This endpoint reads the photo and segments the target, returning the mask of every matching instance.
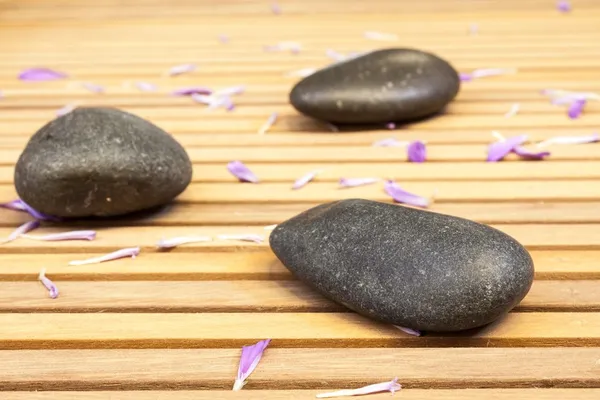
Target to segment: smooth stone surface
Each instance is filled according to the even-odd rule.
[[[134,115],[116,109],[102,108],[80,108],[50,122],[33,135],[17,162],[15,173],[15,187],[21,199],[35,209],[46,214],[62,217],[113,216],[144,210],[168,203],[186,188],[192,178],[192,164],[185,150],[173,137],[149,122]]]
[[[457,71],[446,61],[432,54],[412,49],[383,49],[346,61],[334,64],[303,79],[290,92],[290,102],[299,112],[314,118],[334,123],[351,123],[358,124],[400,122],[414,120],[429,116],[442,110],[458,93],[460,86],[460,80]]]
[[[277,226],[270,236],[270,247],[287,268],[298,278],[329,298],[363,315],[392,324],[419,330],[440,332],[465,330],[485,325],[504,315],[524,298],[532,285],[534,272],[532,259],[527,251],[516,240],[493,228],[464,219],[406,207],[360,199],[352,199],[319,205]]]

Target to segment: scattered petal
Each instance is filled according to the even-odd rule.
[[[327,49],[326,52],[326,56],[337,62],[344,61],[347,59],[347,56],[344,54],[336,51],[332,49]]]
[[[505,118],[510,118],[516,115],[517,115],[520,110],[520,104],[518,103],[514,103],[511,107],[509,111],[505,114]]]
[[[417,336],[421,336],[422,334],[422,332],[418,330],[414,330],[410,328],[394,325],[396,328],[410,335]]]
[[[18,199],[5,203],[1,203],[0,206],[2,208],[4,208],[17,211],[24,211],[26,212],[27,210],[24,204],[20,199]]]
[[[406,191],[402,189],[392,180],[388,180],[384,186],[385,192],[396,202],[425,208],[429,206],[430,200],[421,196],[416,195]]]
[[[516,146],[513,150],[513,152],[519,156],[519,157],[530,160],[541,160],[549,156],[550,156],[551,153],[547,151],[534,152],[526,149],[525,148],[520,146]]]
[[[475,23],[471,23],[469,26],[469,34],[473,36],[475,36],[479,34],[479,25]]]
[[[275,229],[276,228],[278,224],[272,224],[274,225],[269,225],[264,227],[263,229],[267,231],[271,231]]]
[[[244,164],[240,161],[232,161],[227,164],[227,168],[229,172],[241,181],[244,182],[254,183],[258,183],[259,181],[258,177]]]
[[[57,286],[48,278],[47,278],[45,274],[46,270],[42,269],[38,275],[38,279],[44,286],[48,291],[49,295],[50,298],[55,299],[59,296],[59,290]]]
[[[223,89],[221,89],[215,92],[214,95],[219,96],[228,96],[241,94],[245,92],[246,87],[243,85],[239,85],[237,86],[227,87]]]
[[[325,124],[330,131],[333,132],[338,132],[340,131],[338,127],[338,126],[335,125],[331,123],[327,122],[325,122]]]
[[[427,155],[425,142],[416,140],[408,144],[407,148],[408,160],[412,162],[420,163],[426,161]]]
[[[317,68],[305,68],[301,69],[292,71],[287,74],[286,75],[290,77],[305,77],[309,76],[313,74],[317,71]]]
[[[186,236],[182,237],[176,237],[168,239],[162,239],[157,243],[156,247],[160,249],[169,249],[174,248],[181,245],[193,243],[205,242],[209,242],[213,240],[212,237],[206,236]]]
[[[224,44],[225,44],[229,43],[230,39],[229,36],[222,34],[218,36],[219,41]]]
[[[17,199],[10,202],[0,204],[0,207],[9,209],[17,211],[23,211],[28,213],[36,219],[38,220],[55,221],[60,221],[60,218],[47,215],[39,212],[28,205],[20,199]]]
[[[233,240],[251,242],[260,243],[264,242],[264,237],[260,235],[252,234],[222,234],[224,235],[219,235],[218,234],[217,239],[222,240]]]
[[[167,75],[172,76],[177,76],[183,74],[192,72],[196,70],[197,66],[194,64],[183,64],[181,65],[174,66],[167,71]]]
[[[469,73],[460,73],[460,81],[469,81],[480,78],[510,74],[513,74],[517,72],[517,69],[509,68],[490,68],[486,69],[477,69]]]
[[[91,92],[96,93],[103,93],[105,92],[105,88],[103,86],[96,84],[88,82],[85,82],[81,84],[82,87]]]
[[[409,142],[403,141],[399,141],[398,139],[394,138],[387,138],[374,142],[371,146],[378,147],[400,147],[408,145]]]
[[[272,339],[266,339],[256,343],[255,345],[243,346],[237,376],[234,383],[233,390],[237,391],[241,390],[246,383],[248,378],[256,368],[261,359],[264,352]]]
[[[82,260],[78,260],[70,261],[69,265],[73,266],[77,266],[100,263],[118,259],[128,257],[135,258],[140,252],[140,247],[135,247],[131,248],[126,248],[109,253],[105,255]]]
[[[295,54],[299,53],[302,47],[300,43],[287,41],[285,42],[280,42],[274,45],[270,45],[264,46],[264,51],[269,52],[278,52],[289,51]]]
[[[278,116],[278,112],[273,112],[269,117],[265,123],[259,128],[258,133],[259,135],[263,135],[274,125],[277,120]]]
[[[306,185],[315,178],[318,174],[322,172],[322,170],[315,170],[309,172],[295,181],[292,187],[293,190],[297,190],[305,186]]]
[[[73,111],[76,107],[76,105],[72,104],[68,104],[64,106],[56,111],[55,114],[58,117],[60,117],[68,114]]]
[[[363,36],[367,39],[371,40],[384,41],[396,41],[400,38],[395,34],[392,34],[374,31],[365,31]]]
[[[143,82],[139,81],[141,82],[135,82],[135,85],[137,89],[143,92],[153,92],[158,90],[158,87],[154,84],[147,82]]]
[[[488,149],[487,162],[496,162],[501,160],[505,157],[510,153],[514,151],[515,148],[525,143],[528,139],[528,135],[515,136],[517,137],[508,138],[503,141],[498,141],[493,143],[489,145]]]
[[[366,178],[340,178],[339,182],[339,186],[342,188],[347,188],[363,186],[373,184],[378,182],[382,180],[379,178],[372,178],[368,177]]]
[[[396,124],[393,122],[389,122],[391,123],[386,124],[386,128],[390,130],[392,130],[396,129]]]
[[[592,92],[583,92],[571,91],[556,89],[545,89],[541,91],[541,94],[552,98],[565,98],[568,100],[564,104],[568,103],[573,100],[577,99],[596,100],[600,100],[600,94]]]
[[[538,148],[546,147],[553,144],[566,145],[585,144],[599,142],[600,140],[600,136],[597,132],[593,134],[588,136],[563,137],[554,137],[539,143],[537,145]]]
[[[355,389],[347,389],[334,392],[327,393],[321,394],[316,395],[317,398],[330,398],[334,397],[355,396],[364,395],[383,392],[391,392],[393,396],[393,394],[397,391],[401,390],[402,386],[397,382],[398,378],[397,377],[392,380],[393,381],[369,385],[361,388]]]
[[[568,114],[569,118],[574,119],[575,119],[579,118],[582,113],[587,102],[587,100],[583,99],[577,99],[572,102],[570,106],[569,105]]]
[[[278,3],[272,3],[271,5],[271,9],[272,13],[276,15],[280,15],[282,12],[282,10]]]
[[[50,81],[62,79],[69,77],[64,73],[47,68],[32,68],[21,72],[18,77],[20,80],[27,81]]]
[[[37,228],[40,226],[40,221],[34,220],[35,221],[30,221],[23,224],[16,229],[4,240],[0,242],[0,244],[8,243],[13,241],[20,237],[20,236]]]
[[[572,6],[569,0],[560,0],[558,1],[557,2],[557,9],[559,12],[566,13],[570,12],[572,10]]]
[[[58,233],[43,235],[34,235],[22,234],[21,237],[33,240],[44,241],[54,241],[77,240],[86,240],[90,241],[96,239],[96,231],[90,230],[82,230],[78,231],[73,231]]]
[[[214,92],[209,88],[205,87],[193,86],[195,87],[186,87],[174,90],[172,94],[176,96],[189,96],[197,94],[202,95],[210,95]]]

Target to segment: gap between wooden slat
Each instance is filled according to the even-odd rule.
[[[84,256],[73,254],[0,254],[0,281],[36,281],[41,268],[47,268],[48,274],[58,281],[77,281],[82,280],[105,281],[144,281],[167,280],[175,281],[254,280],[290,280],[293,276],[277,259],[271,251],[266,248],[262,251],[242,252],[206,252],[201,255],[178,250],[171,253],[144,253],[135,260],[121,259],[101,264],[87,265],[74,267],[67,265],[69,261]],[[556,251],[530,251],[535,267],[537,280],[600,280],[600,251],[576,251],[572,250]],[[88,253],[85,257],[101,255],[97,253]]]
[[[242,394],[259,389],[327,389],[359,387],[377,382],[387,381],[397,375],[405,388],[470,388],[600,388],[599,368],[600,348],[520,348],[427,349],[281,349],[273,342],[249,380]],[[236,375],[240,353],[240,349],[212,350],[77,350],[55,351],[0,351],[0,386],[4,390],[120,390],[217,389],[230,390]]]
[[[316,292],[298,281],[231,281],[168,282],[162,281],[138,282],[61,282],[54,279],[60,290],[59,298],[51,301],[46,295],[46,290],[37,282],[0,282],[0,312],[9,313],[49,312],[54,313],[125,312],[139,313],[150,312],[177,313],[212,312],[344,312],[349,310],[328,300]],[[531,290],[514,312],[600,312],[600,293],[597,281],[535,281]]]

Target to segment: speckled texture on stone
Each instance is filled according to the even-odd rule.
[[[457,71],[446,61],[432,54],[412,49],[385,49],[372,52],[362,56],[327,67],[301,80],[290,92],[290,102],[301,113],[314,118],[335,123],[349,123],[358,124],[400,122],[422,118],[440,112],[457,94],[460,87],[460,80]]]
[[[168,203],[183,191],[191,181],[192,171],[191,161],[182,146],[171,136],[156,126],[136,116],[116,109],[102,108],[80,108],[50,122],[33,135],[17,162],[15,173],[15,186],[20,198],[36,210],[50,215],[65,217],[115,216],[151,208]]]
[[[363,315],[393,324],[420,330],[443,332],[464,330],[483,326],[501,317],[521,301],[530,289],[533,279],[533,262],[528,252],[516,240],[493,228],[467,220],[436,213],[367,200],[351,199],[321,205],[307,211],[277,226],[270,236],[270,245],[276,255],[295,276],[331,299]]]

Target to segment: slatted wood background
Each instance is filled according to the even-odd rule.
[[[397,397],[405,399],[454,400],[494,399],[591,400],[600,396],[600,145],[551,146],[552,158],[542,162],[523,162],[511,157],[498,165],[482,162],[493,129],[507,136],[528,132],[534,142],[556,136],[592,134],[600,123],[600,104],[590,102],[583,117],[574,121],[538,93],[545,88],[600,91],[600,3],[596,0],[574,0],[572,14],[558,14],[553,0],[331,0],[281,0],[282,15],[273,15],[268,0],[177,0],[2,0],[0,6],[0,120],[0,201],[14,199],[13,165],[29,136],[66,104],[116,106],[145,117],[169,131],[186,146],[194,162],[194,181],[174,205],[156,215],[75,225],[99,230],[96,242],[47,243],[21,240],[0,247],[0,398],[5,400],[196,399],[311,399],[316,393],[385,381],[397,376],[405,388]],[[337,189],[338,178],[359,176],[395,177],[406,189],[428,196],[437,192],[433,210],[488,223],[518,238],[533,253],[537,278],[528,297],[507,318],[477,333],[416,338],[348,312],[304,287],[278,262],[266,244],[219,242],[183,246],[167,254],[154,251],[159,238],[192,234],[256,233],[320,202],[357,196],[389,202],[380,185],[346,190]],[[373,50],[388,46],[409,46],[437,52],[465,73],[476,68],[519,68],[517,74],[468,82],[444,115],[399,129],[333,133],[325,126],[298,115],[287,103],[287,93],[297,78],[287,75],[297,69],[327,66],[326,48],[342,52]],[[218,88],[246,84],[246,93],[236,97],[237,110],[209,112],[189,99],[169,96],[172,89],[194,84]],[[231,393],[241,346],[269,337],[273,342],[243,392]],[[403,148],[372,148],[372,141],[394,136],[400,140],[427,140],[432,161],[422,165],[408,164]],[[142,246],[139,258],[71,268],[67,262],[128,246]],[[27,83],[15,79],[20,70],[35,66],[56,68],[73,75],[67,82]],[[240,184],[224,169],[227,161],[242,159],[263,179],[259,185]],[[52,301],[36,279],[42,266],[61,288],[61,297]],[[5,236],[28,216],[0,209],[0,236]],[[304,46],[300,54],[263,52],[263,46],[294,40]],[[325,172],[301,191],[289,190],[293,180],[318,167]],[[174,78],[163,76],[167,69],[181,63],[198,63],[198,71]],[[397,34],[397,42],[377,42],[362,37],[367,30]],[[281,118],[265,136],[256,132],[272,112],[279,112]],[[80,81],[106,85],[107,93],[99,96],[79,87]],[[141,93],[131,84],[143,80],[159,85],[158,93]],[[521,112],[512,118],[503,117],[514,103],[521,103]],[[45,225],[39,232],[63,231],[69,227]],[[479,35],[469,34],[471,23],[479,25]],[[219,35],[229,35],[229,44],[220,43]]]

